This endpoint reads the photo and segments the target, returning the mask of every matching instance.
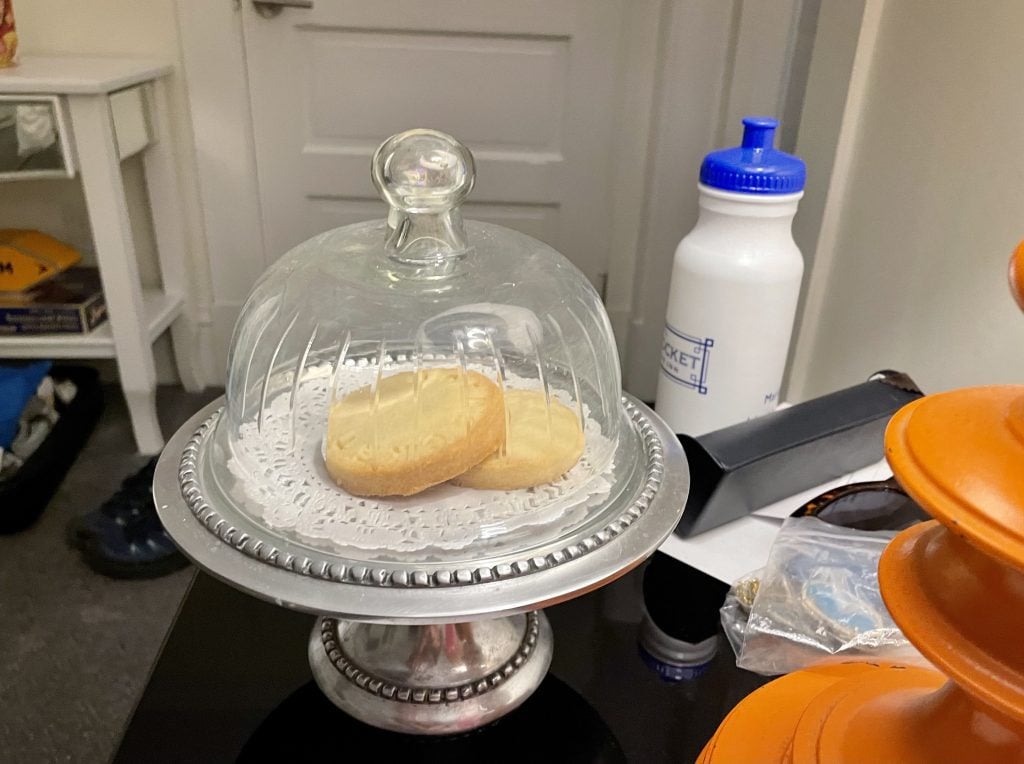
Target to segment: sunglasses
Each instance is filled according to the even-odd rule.
[[[893,477],[888,480],[856,483],[836,488],[819,495],[792,513],[791,517],[816,517],[824,522],[839,526],[866,531],[885,530],[900,530],[931,518],[903,490]]]

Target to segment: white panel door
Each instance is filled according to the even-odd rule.
[[[500,223],[538,237],[562,251],[598,286],[608,271],[613,127],[620,62],[619,40],[627,3],[617,0],[317,0],[311,8],[285,8],[269,19],[244,0],[244,33],[265,241],[270,260],[319,231],[384,214],[370,181],[369,164],[373,150],[387,135],[416,126],[448,131],[470,147],[476,158],[477,184],[463,211],[467,217]]]

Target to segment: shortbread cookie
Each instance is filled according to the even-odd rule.
[[[575,465],[584,450],[584,438],[577,413],[558,401],[550,399],[550,416],[543,391],[509,390],[505,395],[508,417],[508,435],[505,447],[454,479],[456,484],[477,489],[520,489],[551,482],[557,479]]]
[[[504,439],[504,412],[501,392],[496,384],[480,373],[452,367],[394,374],[381,380],[376,390],[369,386],[350,393],[330,408],[325,455],[328,472],[340,486],[352,494],[364,496],[412,495],[461,474],[495,452]]]

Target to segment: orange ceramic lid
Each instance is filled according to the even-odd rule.
[[[742,700],[727,716],[698,759],[698,764],[746,764],[750,762],[784,762],[791,743],[796,726],[808,703],[829,686],[846,678],[873,671],[886,664],[855,662],[822,664],[788,674],[763,686]]]
[[[908,706],[919,703],[944,684],[945,678],[936,671],[908,666],[888,666],[881,670],[848,677],[824,689],[807,707],[794,732],[790,756],[791,764],[878,764],[884,762],[911,764],[967,760],[960,758],[945,758],[930,745],[928,733],[918,725],[907,723]]]
[[[987,553],[1017,568],[1024,567],[1024,385],[1004,385],[961,389],[927,396],[903,407],[890,421],[885,436],[886,456],[899,483],[922,508],[956,533],[968,539]]]
[[[906,529],[887,546],[879,562],[879,579],[885,604],[907,639],[938,668],[972,696],[1016,723],[1024,723],[1024,639],[1024,573],[985,554],[976,546],[932,520]]]

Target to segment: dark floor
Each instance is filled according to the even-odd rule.
[[[187,570],[153,581],[116,581],[94,574],[64,542],[65,527],[71,518],[94,508],[117,489],[121,481],[147,461],[136,453],[126,409],[117,387],[108,389],[105,414],[38,524],[22,533],[0,537],[0,760],[6,762],[106,762],[113,753],[191,576]],[[162,388],[157,396],[161,422],[167,436],[219,391],[192,396],[177,388]]]

